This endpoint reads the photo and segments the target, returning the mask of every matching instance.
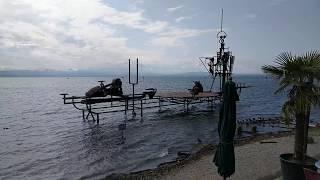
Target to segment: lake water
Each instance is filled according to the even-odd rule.
[[[134,118],[130,114],[118,113],[100,115],[100,125],[90,121],[82,121],[82,114],[70,105],[64,105],[59,94],[65,92],[75,95],[83,95],[87,90],[96,85],[98,80],[111,81],[112,78],[90,77],[85,78],[81,77],[61,78],[0,78],[0,179],[56,179],[101,178],[112,173],[123,173],[157,167],[158,164],[176,159],[176,152],[190,150],[196,144],[198,137],[204,143],[218,143],[217,126],[218,119],[217,112],[201,111],[206,109],[206,105],[190,107],[193,111],[187,114],[183,112],[183,107],[175,106],[159,112],[157,108],[144,111],[143,119],[139,115]],[[238,120],[261,115],[279,115],[285,96],[273,94],[277,85],[274,81],[263,76],[237,76],[234,81],[243,82],[254,87],[243,90],[240,96],[241,100],[238,104]],[[206,77],[192,77],[167,76],[163,77],[146,77],[140,81],[137,92],[150,87],[156,88],[160,91],[168,90],[177,91],[189,89],[193,86],[192,81],[200,80],[207,89],[210,85],[210,80]],[[122,144],[122,132],[118,130],[118,125],[127,120],[127,128],[124,134],[126,138]],[[320,122],[320,112],[317,108],[312,115],[312,120]],[[125,93],[132,92],[125,79],[123,79]]]

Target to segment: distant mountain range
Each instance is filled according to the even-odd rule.
[[[4,71],[0,71],[0,77],[75,77],[100,76],[106,76],[115,75],[115,72],[109,73],[111,72],[93,71],[88,71],[84,70],[78,71],[64,71],[44,70],[38,70],[40,71],[32,70],[6,70]],[[121,73],[116,74],[119,75],[121,75]]]
[[[87,70],[71,71],[73,70],[67,71],[66,71],[44,70],[4,70],[0,71],[0,77],[90,77],[111,76],[127,76],[128,72],[124,72],[106,71],[99,70],[95,71]],[[167,73],[169,74],[152,73],[148,73],[144,72],[143,74],[140,74],[140,76],[164,76],[168,75],[173,76],[204,76],[209,75],[205,72],[197,72],[177,73],[173,74]]]
[[[68,71],[44,70],[0,70],[0,77],[103,77],[107,76],[118,77],[123,77],[128,75],[128,72],[112,70],[80,70],[76,71],[72,70]],[[194,76],[208,76],[208,72],[197,72],[175,73],[160,73],[144,72],[138,75],[141,76],[187,76],[185,77]],[[238,75],[246,75],[244,74],[235,74]]]

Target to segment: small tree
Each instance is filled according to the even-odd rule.
[[[304,161],[307,150],[308,129],[309,123],[310,111],[313,106],[320,104],[320,88],[318,85],[320,78],[320,53],[317,51],[311,51],[302,56],[294,56],[290,53],[286,52],[280,54],[275,61],[276,65],[267,65],[262,67],[263,72],[276,78],[279,82],[279,89],[274,93],[287,92],[288,100],[284,104],[282,108],[282,114],[287,123],[288,123],[294,119],[296,123],[295,134],[294,160]]]

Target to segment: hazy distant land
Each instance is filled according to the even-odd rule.
[[[72,71],[74,70],[66,71],[44,70],[3,70],[1,71],[0,72],[0,77],[90,77],[113,76],[118,77],[127,76],[128,72],[123,71],[103,70],[84,70]],[[168,73],[164,74],[158,73],[147,72],[145,73],[139,73],[139,76],[169,76],[167,75],[174,76],[208,76],[208,72],[197,72],[175,73]],[[255,74],[251,74],[249,75],[253,75]],[[239,75],[241,74],[236,74]]]

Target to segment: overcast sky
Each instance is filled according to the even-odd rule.
[[[0,0],[0,70],[16,69],[39,70],[47,69],[60,70],[95,70],[127,68],[127,59],[139,57],[144,71],[148,72],[165,73],[195,72],[204,70],[201,66],[198,56],[214,56],[218,47],[216,33],[219,28],[221,7],[224,7],[224,28],[227,33],[226,46],[230,47],[236,57],[235,73],[260,73],[260,67],[265,64],[270,64],[278,54],[284,51],[290,51],[294,53],[302,53],[308,50],[320,49],[320,0],[314,0],[175,0]]]

